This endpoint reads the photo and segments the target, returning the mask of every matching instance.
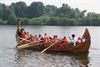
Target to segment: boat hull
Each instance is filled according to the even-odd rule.
[[[47,50],[48,52],[66,52],[66,53],[88,53],[89,52],[90,44],[91,44],[91,37],[90,37],[90,33],[89,33],[88,29],[86,29],[83,35],[82,39],[85,39],[85,42],[78,43],[77,41],[76,46],[75,47],[73,43],[67,43],[67,44],[64,44],[63,45],[61,43],[57,43],[55,44]],[[52,45],[52,43],[43,43],[41,44],[41,43],[35,43],[35,44],[33,43],[32,44],[27,44],[30,43],[31,43],[25,40],[22,41],[22,39],[18,38],[18,36],[16,36],[16,39],[18,44],[17,46],[17,49],[27,49],[27,48],[29,49],[30,48],[35,50],[42,50],[50,46],[50,45]],[[63,47],[61,48],[61,47]],[[22,42],[21,42],[22,41]],[[20,42],[20,43],[19,42]]]

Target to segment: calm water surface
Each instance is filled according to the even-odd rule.
[[[60,37],[65,36],[71,36],[72,33],[74,33],[79,36],[82,36],[83,32],[84,32],[85,28],[88,28],[90,32],[91,36],[91,42],[92,40],[91,46],[89,50],[89,54],[73,55],[74,54],[55,53],[49,54],[51,53],[42,53],[32,50],[17,50],[11,47],[16,44],[15,36],[16,26],[0,26],[0,67],[100,67],[100,27],[91,27],[93,26],[88,27],[74,26],[76,27],[66,26],[22,26],[23,29],[24,27],[26,31],[28,31],[34,35],[35,34],[41,34],[43,35],[46,31],[50,36],[57,35]]]

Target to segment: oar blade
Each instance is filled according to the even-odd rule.
[[[27,48],[28,46],[28,44],[24,44],[16,47],[18,48],[17,49]]]
[[[54,43],[52,44],[48,47],[41,51],[41,53],[43,53],[48,50],[48,49],[54,45],[56,44]]]

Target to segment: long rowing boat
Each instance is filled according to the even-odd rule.
[[[31,48],[35,50],[43,50],[43,49],[47,49],[46,51],[50,51],[50,52],[66,52],[66,53],[69,53],[70,52],[70,53],[88,53],[89,52],[90,44],[91,44],[91,37],[90,37],[90,34],[87,28],[85,30],[84,34],[83,34],[82,39],[85,39],[85,41],[80,43],[79,42],[76,43],[76,46],[73,45],[73,43],[67,43],[67,44],[63,45],[63,49],[60,49],[59,47],[62,46],[60,42],[52,45],[52,46],[51,45],[52,43],[51,42],[50,43],[40,43],[38,42],[38,43],[34,43],[29,41],[28,40],[21,38],[18,36],[18,33],[17,33],[19,29],[19,25],[17,25],[17,30],[16,30],[16,40],[18,44],[16,47],[17,47],[17,49],[25,49],[25,48]],[[48,48],[50,46],[50,48]],[[47,48],[48,48],[48,49]]]
[[[61,52],[65,52],[78,53],[85,53],[89,52],[90,45],[91,43],[91,39],[90,34],[88,30],[89,29],[86,29],[82,37],[82,39],[85,39],[85,41],[80,43],[76,43],[76,46],[75,46],[71,43],[69,43],[63,46],[65,47],[62,49],[59,48],[60,45],[61,47],[61,43],[54,44],[54,45],[47,50],[47,51],[51,51],[49,52],[53,51],[54,53],[54,51]],[[50,46],[51,44],[52,43],[42,43],[43,44],[44,44],[44,48],[43,48],[38,45],[41,45],[41,43],[37,43],[32,43],[26,40],[19,38],[18,34],[16,37],[16,40],[18,44],[17,47],[16,45],[17,49],[31,48],[35,50],[42,50]],[[17,34],[17,33],[16,32],[16,34]],[[22,42],[21,43],[21,41],[22,41]],[[20,43],[19,44],[19,42],[20,42]]]

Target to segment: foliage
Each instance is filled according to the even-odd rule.
[[[29,7],[28,5],[28,9],[29,17],[32,18],[41,16],[44,12],[44,6],[42,2],[32,2],[32,3]]]
[[[5,23],[6,25],[6,21],[3,21],[1,18],[0,20],[0,24],[4,25]]]
[[[81,11],[77,8],[74,9],[72,8],[67,4],[62,4],[61,8],[60,6],[59,8],[53,5],[49,5],[43,6],[45,5],[41,2],[32,2],[31,5],[27,6],[26,3],[25,3],[21,1],[19,2],[13,3],[9,6],[8,6],[4,4],[0,3],[0,24],[2,24],[15,25],[16,23],[17,18],[20,18],[22,22],[23,25],[56,25],[71,26],[81,25],[84,26],[89,26],[91,25],[100,26],[100,14],[98,14],[91,12],[87,13],[87,11],[85,10]]]

